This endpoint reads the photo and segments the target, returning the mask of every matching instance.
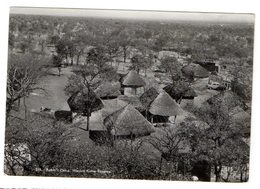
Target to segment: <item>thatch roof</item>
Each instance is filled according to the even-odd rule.
[[[100,109],[101,115],[102,113],[103,118],[105,118],[109,115],[120,109],[121,109],[127,105],[125,104],[120,103],[119,104],[118,99],[114,99],[110,100],[107,100],[103,101],[104,107],[101,111]]]
[[[183,113],[183,111],[179,105],[179,104],[176,103],[175,100],[170,97],[167,93],[163,91],[163,92],[160,93],[151,104],[149,110],[153,115],[170,116],[174,116],[179,115]]]
[[[214,104],[219,103],[220,103],[224,106],[228,108],[228,110],[230,110],[237,106],[239,106],[243,108],[246,106],[244,102],[240,99],[240,97],[233,92],[229,90],[225,90],[227,91],[220,92],[219,94],[215,95],[207,100],[207,103],[214,105]]]
[[[117,98],[121,104],[125,105],[130,104],[139,111],[141,112],[145,110],[145,108],[138,97],[136,96],[129,96],[121,95]]]
[[[247,122],[245,121],[250,121],[251,116],[250,115],[250,114],[243,110],[240,106],[237,106],[233,108],[229,113],[230,117],[231,115],[231,120],[235,123],[239,123],[237,122],[243,123],[244,121]]]
[[[90,109],[92,113],[93,112],[102,109],[104,106],[102,102],[92,90],[88,91],[87,89],[82,90],[84,91],[79,91],[74,93],[67,101],[68,104],[72,112],[87,114],[87,110]]]
[[[149,122],[131,105],[127,105],[127,106],[113,113],[104,119],[104,124],[108,129],[111,133],[112,135],[117,136],[126,136],[130,135],[139,136],[143,136],[148,135],[155,131],[153,125]]]
[[[187,84],[189,83],[183,82],[180,84],[176,85],[170,84],[166,86],[163,88],[173,99],[177,100],[181,98],[181,97],[185,98],[196,97],[197,95],[195,91]]]
[[[205,78],[209,76],[209,72],[204,68],[198,64],[196,64],[192,63],[188,65],[183,67],[182,70],[182,72],[186,75],[193,75],[194,77],[201,78]]]
[[[146,91],[141,95],[139,99],[140,99],[140,101],[145,108],[148,109],[150,105],[159,94],[155,88],[152,87]]]
[[[132,87],[141,87],[145,85],[145,82],[144,81],[139,75],[136,71],[132,70],[126,75],[126,77],[124,79],[122,84],[125,86]]]
[[[113,82],[115,83],[108,82],[104,82],[106,83],[103,83],[94,91],[98,97],[102,98],[107,97],[116,97],[120,95],[121,95],[120,88],[121,87],[119,82]]]
[[[191,88],[185,92],[183,96],[185,98],[193,97],[197,97],[198,96],[196,92],[194,91],[195,90]]]

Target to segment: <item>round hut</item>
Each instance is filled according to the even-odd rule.
[[[120,95],[117,99],[117,103],[118,105],[125,106],[129,104],[131,105],[140,112],[146,111],[145,110],[145,108],[138,97],[136,96],[132,96]]]
[[[157,123],[164,122],[168,122],[168,118],[171,116],[176,116],[182,114],[183,112],[182,108],[177,104],[175,100],[170,97],[165,91],[164,91],[160,93],[151,104],[149,110],[149,112],[152,114],[151,119],[152,124],[155,120]]]
[[[103,100],[114,99],[118,97],[120,95],[121,95],[120,89],[121,85],[119,82],[105,82],[103,83],[94,91],[99,98]]]
[[[151,134],[151,133],[155,131],[153,125],[144,118],[141,113],[132,106],[130,104],[108,116],[104,119],[104,124],[106,127],[111,136],[115,139],[133,139],[136,137],[146,136]]]
[[[230,111],[237,106],[239,106],[243,109],[247,109],[247,107],[246,105],[241,99],[238,95],[233,92],[228,90],[229,91],[223,91],[218,94],[213,96],[206,101],[208,104],[213,105],[217,103],[221,103],[222,106],[225,107]]]
[[[184,82],[185,83],[175,85],[171,84],[163,88],[177,103],[179,103],[182,108],[185,107],[192,107],[194,103],[194,98],[198,96],[197,95],[195,91],[190,87],[188,83]]]
[[[149,121],[149,119],[151,116],[150,112],[149,114],[149,109],[150,105],[159,94],[155,88],[152,87],[150,88],[141,95],[140,98],[139,97],[141,103],[144,108],[144,111],[141,112],[143,116],[144,115]]]
[[[192,63],[188,65],[187,65],[182,68],[182,72],[185,76],[189,77],[200,78],[207,78],[209,75],[209,71],[204,68],[198,64]]]
[[[97,97],[93,90],[84,89],[84,90],[74,93],[67,101],[68,104],[72,112],[77,113],[82,116],[86,117],[86,129],[88,132],[89,128],[90,118],[93,112],[97,111],[103,108],[104,106],[100,98]]]
[[[124,90],[124,95],[129,96],[134,96],[139,94],[144,91],[142,90],[145,85],[145,83],[144,81],[136,71],[132,70],[125,76],[122,83]],[[141,87],[141,91],[140,89]]]
[[[68,104],[72,112],[79,113],[85,115],[86,115],[92,112],[97,111],[103,108],[104,106],[101,100],[95,93],[93,90],[83,89],[85,90],[75,92],[67,101]]]

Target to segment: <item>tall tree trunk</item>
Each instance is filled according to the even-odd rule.
[[[66,64],[68,64],[68,55],[66,53],[65,58],[66,60]]]
[[[126,53],[127,49],[126,47],[123,47],[123,52],[124,64],[126,62],[127,52]]]
[[[21,103],[20,99],[18,99],[18,112],[20,108],[20,103]]]
[[[73,61],[73,56],[69,57],[71,58],[71,66],[72,66],[74,62]]]
[[[24,117],[26,121],[27,119],[27,108],[26,101],[26,97],[23,98],[24,107],[24,111],[25,117]]]
[[[215,165],[214,167],[215,177],[215,181],[218,182],[220,181],[221,177],[221,172],[222,166],[219,166]]]
[[[77,55],[76,64],[77,66],[79,63],[80,53]]]
[[[58,75],[60,76],[61,71],[61,67],[58,67]]]
[[[162,167],[163,159],[162,155],[160,158],[159,169],[159,175],[161,175]]]
[[[89,131],[89,127],[90,115],[88,113],[87,118],[87,123],[86,130]]]

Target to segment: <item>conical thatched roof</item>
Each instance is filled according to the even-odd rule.
[[[122,84],[125,86],[132,87],[140,87],[145,85],[145,82],[144,81],[139,75],[136,71],[132,70],[126,75],[126,77],[124,79]]]
[[[117,136],[129,136],[133,135],[138,136],[143,136],[148,135],[155,131],[155,130],[151,123],[146,120],[132,105],[127,105],[127,106],[113,113],[104,119],[104,124],[108,129],[111,133],[112,135]]]
[[[205,78],[209,76],[209,72],[204,68],[198,64],[196,64],[192,63],[188,65],[183,67],[182,70],[182,72],[186,75],[193,75],[194,77],[201,78]]]
[[[105,118],[111,114],[121,109],[126,106],[126,104],[118,103],[118,99],[111,99],[113,100],[109,100],[103,101],[104,107],[101,111],[100,109],[101,115],[102,113],[103,118]]]
[[[175,100],[170,97],[167,93],[163,91],[163,92],[160,93],[151,104],[149,109],[150,113],[155,114],[153,115],[170,116],[174,116],[179,115],[183,113],[183,111],[179,105],[179,104],[176,103]]]
[[[146,91],[141,95],[139,99],[140,99],[140,101],[145,108],[148,109],[150,105],[159,94],[155,88],[152,87]]]
[[[231,121],[235,122],[236,123],[241,122],[239,123],[243,123],[243,121],[250,121],[251,116],[250,115],[250,114],[243,110],[240,106],[237,106],[233,108],[229,113],[229,114],[231,117]]]
[[[119,82],[113,82],[115,83],[108,82],[104,82],[106,83],[103,83],[94,91],[98,97],[102,98],[107,97],[116,97],[120,95],[121,95],[120,88],[121,87]]]
[[[176,85],[170,84],[166,86],[163,88],[173,99],[177,100],[181,98],[181,97],[185,98],[186,96],[186,98],[195,97],[197,96],[196,92],[191,88],[187,82],[184,82],[180,83]]]
[[[84,91],[80,91],[73,94],[67,101],[68,104],[72,112],[87,114],[87,110],[90,109],[92,113],[93,112],[102,109],[104,106],[102,102],[92,90],[88,91],[87,89],[82,90]]]
[[[129,96],[121,95],[117,98],[119,102],[120,103],[124,105],[128,105],[129,104],[131,105],[136,109],[141,112],[145,110],[145,108],[138,97],[134,96]]]
[[[207,100],[207,104],[208,103],[213,105],[217,103],[221,103],[222,105],[226,107],[230,110],[237,106],[243,107],[242,108],[246,106],[244,102],[240,99],[240,97],[233,92],[229,90],[225,90],[227,91],[220,92],[219,94],[215,95]]]
[[[185,92],[183,96],[185,97],[183,98],[187,97],[185,98],[193,97],[197,97],[198,96],[196,92],[195,93],[194,89],[191,88]]]

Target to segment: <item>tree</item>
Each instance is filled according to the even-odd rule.
[[[164,90],[174,99],[175,99],[176,102],[180,104],[186,92],[191,89],[190,85],[189,83],[185,81],[180,79],[181,80],[173,81],[173,84],[167,85],[169,86],[164,87]]]
[[[57,45],[60,39],[61,38],[57,35],[53,35],[51,36],[50,36],[48,40],[49,42],[49,43]]]
[[[208,161],[210,165],[214,168],[215,180],[217,182],[221,180],[221,173],[224,165],[225,166],[231,167],[243,161],[243,165],[247,165],[248,161],[245,157],[247,157],[249,152],[244,146],[240,145],[242,141],[243,135],[243,130],[244,124],[237,124],[233,122],[229,114],[229,110],[226,105],[222,103],[222,99],[216,98],[214,104],[210,104],[206,103],[202,106],[198,108],[194,108],[193,112],[196,117],[198,117],[194,120],[200,121],[199,123],[203,123],[202,126],[197,124],[198,122],[194,122],[187,120],[182,123],[182,128],[186,130],[182,132],[186,134],[187,140],[189,141],[192,149],[193,156],[197,160],[204,160]]]
[[[147,69],[153,64],[153,56],[154,55],[150,54],[147,56],[140,54],[135,54],[131,59],[131,61],[133,69],[137,71],[138,74],[142,69],[145,73],[146,76]]]
[[[126,29],[122,29],[119,35],[118,34],[118,39],[119,45],[122,49],[123,53],[123,62],[126,62],[127,57],[129,52],[128,52],[130,45],[131,47],[132,40],[129,33]]]
[[[176,100],[176,102],[180,104],[184,95],[190,89],[190,83],[184,78],[183,77],[181,69],[182,69],[182,65],[179,63],[175,57],[165,56],[167,57],[162,58],[161,60],[161,64],[160,68],[166,71],[170,75],[172,82],[173,83],[169,85],[164,88],[169,95],[174,99]]]
[[[57,66],[58,71],[58,75],[60,76],[62,63],[62,57],[58,55],[53,55],[52,58],[53,64],[56,68]]]
[[[157,37],[156,38],[152,46],[152,49],[157,52],[161,51],[163,48],[164,47],[165,47],[170,38],[166,32],[162,33],[164,34],[161,34]]]
[[[73,61],[74,56],[76,52],[76,49],[74,44],[71,38],[71,36],[66,36],[62,38],[57,42],[56,47],[56,51],[60,57],[65,58],[65,59],[68,64],[68,59],[69,57],[71,61],[71,65],[73,65],[74,62]]]
[[[42,76],[44,76],[46,72],[42,69],[44,65],[45,64],[49,62],[49,58],[48,57],[33,55],[34,56],[27,54],[23,55],[19,55],[9,54],[8,63],[7,89],[7,107],[6,111],[7,115],[8,116],[14,105],[14,104],[22,98],[25,100],[25,97],[35,90],[44,90],[38,85]]]
[[[145,65],[145,61],[146,61],[144,57],[142,55],[138,54],[134,55],[131,59],[131,61],[133,68],[133,69],[137,71],[138,74],[142,68],[143,70],[143,68]]]
[[[161,153],[160,167],[159,169],[160,173],[162,170],[162,166],[163,158],[167,160],[168,161],[172,162],[172,166],[170,172],[171,173],[176,173],[179,171],[178,168],[178,163],[181,163],[182,157],[185,153],[189,154],[189,152],[182,153],[181,150],[187,148],[185,139],[186,141],[185,135],[183,135],[181,131],[182,131],[180,126],[176,126],[176,128],[169,127],[165,127],[161,129],[159,134],[152,136],[147,140],[153,147]],[[186,166],[188,167],[189,166],[189,162],[187,162]]]
[[[164,57],[160,60],[161,62],[160,69],[164,70],[165,72],[169,73],[170,76],[173,81],[179,80],[182,76],[182,74],[181,70],[182,66],[181,63],[178,62],[177,58],[170,56],[166,56]]]
[[[115,58],[119,55],[120,51],[120,43],[118,35],[120,35],[120,30],[112,30],[112,31],[105,33],[105,34],[102,39],[102,43],[104,46],[105,51],[106,51],[111,62],[113,62],[113,58]]]
[[[87,126],[86,130],[90,129],[89,128],[89,118],[91,114],[96,108],[96,101],[99,105],[99,102],[97,102],[97,98],[94,92],[93,92],[100,84],[106,77],[109,72],[114,72],[114,69],[106,64],[109,59],[104,52],[103,48],[98,47],[90,50],[86,58],[86,62],[82,65],[72,71],[76,74],[71,76],[67,85],[65,88],[66,93],[72,96],[74,95],[85,99],[79,100],[85,103],[78,105],[83,107],[78,109],[78,113],[83,113],[87,118]]]
[[[9,31],[8,44],[10,49],[13,49],[15,44],[15,36],[10,32]]]
[[[5,164],[7,169],[5,171],[7,174],[16,175],[19,173],[19,168],[23,170],[22,175],[36,175],[40,173],[43,175],[47,174],[45,169],[49,169],[62,167],[62,158],[64,154],[67,147],[67,142],[73,138],[72,131],[68,126],[65,127],[62,123],[53,121],[52,119],[49,119],[40,115],[30,114],[27,120],[22,119],[15,117],[11,117],[7,118],[6,132],[5,139]]]

